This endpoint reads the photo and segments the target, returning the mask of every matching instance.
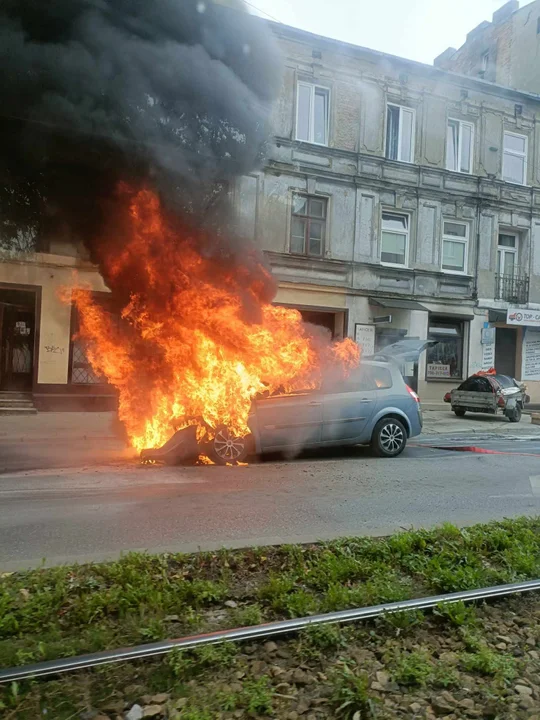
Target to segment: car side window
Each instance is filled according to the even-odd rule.
[[[372,366],[370,369],[371,376],[376,389],[390,389],[393,385],[391,372],[385,368],[376,366]]]
[[[358,392],[374,390],[376,389],[375,384],[370,372],[367,368],[360,368],[350,374],[340,388],[335,390],[338,392]]]

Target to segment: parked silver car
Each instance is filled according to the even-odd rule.
[[[344,381],[323,384],[321,390],[262,398],[254,401],[248,421],[253,436],[245,438],[236,438],[224,427],[219,428],[207,448],[208,454],[216,463],[242,461],[251,451],[258,455],[275,452],[297,453],[305,449],[339,446],[370,445],[376,455],[389,458],[401,455],[409,438],[420,434],[423,422],[420,400],[417,394],[406,384],[400,371],[399,361],[417,359],[420,352],[430,343],[414,340],[405,340],[387,348],[371,358],[364,358],[359,367]]]

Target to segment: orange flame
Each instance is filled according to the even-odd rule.
[[[173,427],[185,425],[191,417],[202,417],[212,428],[223,423],[239,435],[248,433],[247,419],[253,398],[259,393],[287,392],[315,387],[320,383],[322,367],[329,364],[345,373],[359,362],[360,349],[350,338],[334,345],[313,327],[304,325],[299,311],[273,305],[265,295],[272,280],[266,268],[258,261],[254,250],[248,250],[244,259],[230,263],[200,250],[199,238],[193,231],[173,229],[162,211],[158,197],[149,190],[134,192],[124,189],[129,209],[124,218],[124,239],[120,251],[114,252],[114,237],[103,239],[100,252],[103,273],[114,297],[123,294],[118,290],[129,287],[121,313],[121,321],[95,302],[87,288],[73,287],[72,298],[80,313],[80,335],[86,343],[88,359],[94,369],[119,390],[119,415],[136,450],[160,446],[171,437]]]

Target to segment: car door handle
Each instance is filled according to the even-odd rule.
[[[321,404],[321,402],[313,401],[308,404],[311,406],[320,406]]]
[[[374,402],[370,399],[366,398],[363,399],[362,398],[360,402],[364,404],[367,403],[369,403]]]

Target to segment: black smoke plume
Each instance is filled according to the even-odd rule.
[[[43,235],[58,233],[85,240],[88,246],[99,236],[119,181],[156,189],[172,215],[189,213],[196,223],[209,216],[211,207],[218,207],[233,178],[253,169],[259,163],[267,135],[269,111],[279,77],[279,62],[272,38],[262,22],[247,14],[237,0],[232,9],[212,0],[0,0],[0,70],[2,98],[0,109],[0,236]]]

